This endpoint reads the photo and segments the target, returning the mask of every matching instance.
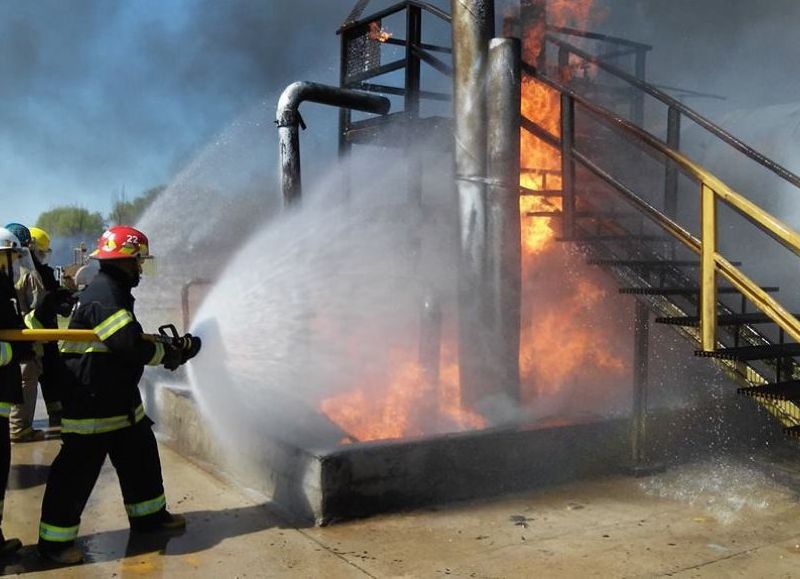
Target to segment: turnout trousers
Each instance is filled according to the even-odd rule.
[[[132,528],[145,527],[162,516],[166,508],[159,454],[149,418],[145,417],[137,423],[114,431],[98,434],[82,434],[70,433],[62,434],[62,446],[50,469],[43,501],[39,537],[39,544],[57,548],[70,546],[77,536],[82,512],[100,473],[105,457],[109,456],[118,476],[127,513]]]
[[[9,477],[11,458],[11,450],[8,413],[11,405],[0,401],[0,523],[2,523],[4,504],[4,499]]]

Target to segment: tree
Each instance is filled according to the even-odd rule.
[[[141,195],[130,201],[127,200],[124,188],[119,195],[115,195],[115,200],[109,215],[109,221],[114,224],[134,225],[142,215],[159,195],[166,189],[166,186],[160,185],[147,190]]]
[[[103,216],[98,212],[90,212],[85,208],[73,205],[74,206],[59,206],[42,213],[37,220],[36,225],[48,232],[51,236],[66,237],[82,236],[92,239],[99,237],[105,227]]]

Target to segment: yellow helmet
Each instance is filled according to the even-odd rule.
[[[43,253],[46,253],[50,251],[50,238],[47,232],[40,228],[36,227],[31,227],[29,228],[32,240],[36,250]]]

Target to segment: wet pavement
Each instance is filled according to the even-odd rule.
[[[14,445],[10,489],[6,497],[5,535],[20,537],[27,547],[1,569],[6,574],[61,578],[114,577],[308,577],[312,578],[415,577],[525,578],[530,577],[800,577],[800,509],[796,493],[800,470],[792,457],[767,471],[751,461],[728,460],[685,466],[651,478],[614,477],[542,490],[527,495],[384,516],[323,528],[304,528],[293,525],[262,500],[219,479],[166,448],[161,449],[169,508],[188,517],[188,529],[181,536],[130,536],[114,469],[107,463],[83,516],[79,540],[87,552],[87,563],[67,569],[43,565],[33,550],[47,466],[57,452],[58,440]]]

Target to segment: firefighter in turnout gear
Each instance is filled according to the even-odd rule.
[[[17,343],[13,344],[0,341],[0,520],[2,516],[4,497],[9,475],[11,457],[9,427],[9,416],[12,404],[22,402],[22,380],[20,366],[20,360],[30,358],[32,350],[29,344]],[[19,241],[9,230],[0,227],[0,329],[23,329],[23,321],[16,304],[15,273],[19,271],[18,261],[23,250]],[[22,546],[18,539],[5,539],[0,530],[0,557],[14,553]]]
[[[74,542],[78,534],[81,514],[107,455],[117,472],[132,532],[183,530],[185,518],[167,512],[157,445],[151,428],[152,422],[145,414],[138,386],[145,365],[162,365],[173,370],[195,355],[200,350],[200,340],[188,334],[179,339],[160,341],[144,335],[134,313],[134,299],[130,290],[138,285],[144,262],[150,258],[147,236],[132,227],[114,226],[104,233],[92,255],[100,264],[100,272],[81,293],[70,323],[69,329],[92,329],[99,339],[95,342],[64,342],[61,347],[62,357],[73,378],[63,394],[62,447],[51,467],[43,501],[39,533],[39,551],[45,557],[58,563],[70,564],[80,562],[84,556]]]

